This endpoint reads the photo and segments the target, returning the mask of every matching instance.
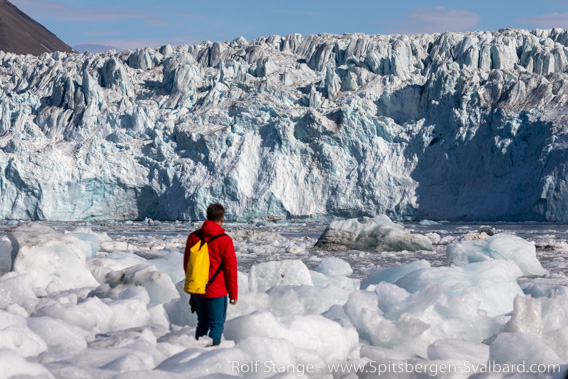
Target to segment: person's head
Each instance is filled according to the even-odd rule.
[[[223,222],[225,213],[224,207],[220,204],[218,203],[214,203],[216,204],[210,204],[207,209],[207,220],[220,224]]]

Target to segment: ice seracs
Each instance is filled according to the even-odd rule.
[[[214,198],[224,203],[231,219],[252,220],[273,215],[282,218],[347,218],[386,213],[396,219],[469,220],[567,220],[568,195],[563,191],[567,137],[565,123],[568,31],[559,29],[405,35],[330,34],[274,36],[180,46],[85,55],[57,53],[34,57],[0,53],[0,173],[0,219],[80,220],[127,219],[179,220],[203,218],[205,203]]]

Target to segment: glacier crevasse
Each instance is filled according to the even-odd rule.
[[[151,219],[202,219],[208,202],[219,201],[226,205],[229,218],[243,220],[272,215],[289,218],[355,217],[385,213],[396,219],[505,220],[568,221],[566,102],[568,98],[568,30],[505,30],[494,32],[453,33],[403,36],[348,34],[269,36],[252,41],[204,42],[197,45],[80,55],[57,53],[34,57],[0,53],[0,218],[50,220]]]

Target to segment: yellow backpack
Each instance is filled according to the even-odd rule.
[[[211,278],[209,278],[210,258],[208,248],[208,243],[210,243],[214,240],[227,234],[222,234],[212,237],[208,242],[201,238],[201,231],[199,230],[197,235],[200,239],[195,245],[190,248],[190,254],[186,270],[186,279],[184,287],[184,291],[191,294],[205,294],[208,285],[212,283],[223,268],[222,263]]]

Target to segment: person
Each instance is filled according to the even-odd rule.
[[[188,236],[184,256],[184,272],[186,271],[191,247],[200,242],[200,237],[207,242],[210,260],[209,276],[210,281],[206,288],[206,293],[202,295],[192,294],[191,297],[194,304],[198,319],[197,327],[195,335],[196,340],[208,333],[213,341],[211,346],[216,346],[220,344],[222,334],[226,317],[227,307],[227,294],[232,305],[237,304],[238,296],[237,261],[232,238],[227,235],[216,238],[209,243],[212,238],[225,233],[222,225],[224,221],[225,211],[223,206],[217,203],[209,205],[207,209],[207,219],[199,230],[195,231]],[[215,274],[221,265],[220,273],[215,276]]]

